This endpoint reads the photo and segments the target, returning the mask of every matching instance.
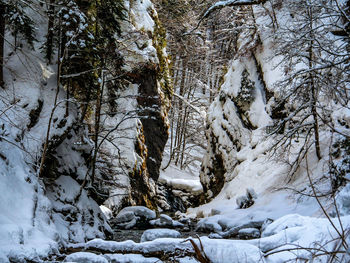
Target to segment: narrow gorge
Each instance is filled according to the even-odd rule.
[[[202,0],[44,0],[0,0],[0,263],[44,262],[109,263],[120,262],[237,263],[256,262],[350,262],[350,195],[350,127],[349,64],[350,0]]]

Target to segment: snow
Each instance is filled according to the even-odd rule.
[[[0,207],[1,211],[0,218],[0,255],[7,256],[18,257],[35,258],[39,256],[43,256],[58,250],[58,244],[54,241],[58,236],[57,229],[49,217],[51,208],[51,204],[44,194],[44,189],[37,181],[35,176],[23,161],[23,155],[20,150],[5,143],[1,143],[1,153],[8,158],[9,164],[4,166],[1,160],[0,169],[0,189],[1,193],[0,200]]]
[[[202,237],[201,240],[204,248],[204,252],[213,263],[218,263],[241,262],[242,258],[247,263],[265,262],[263,256],[263,255],[258,247],[244,242],[245,241],[227,240],[214,240],[206,237]],[[189,241],[183,239],[163,238],[148,242],[140,243],[135,243],[131,241],[121,242],[105,241],[96,239],[89,242],[84,246],[87,249],[97,248],[106,251],[110,251],[110,253],[115,253],[115,251],[123,251],[123,253],[127,253],[134,254],[138,252],[149,253],[158,253],[156,252],[171,253],[179,250],[186,251],[193,251],[193,248]],[[194,261],[187,258],[182,262],[192,262]],[[200,248],[199,240],[193,240],[197,245]]]
[[[120,50],[125,59],[125,65],[122,67],[127,71],[131,71],[141,63],[149,63],[158,64],[159,62],[156,49],[153,45],[152,40],[148,37],[147,33],[153,33],[155,25],[153,18],[157,18],[157,13],[153,6],[152,2],[149,0],[137,0],[135,1],[125,1],[124,3],[127,11],[128,11],[126,20],[121,22],[121,28],[122,36],[121,40],[123,44],[127,48]]]
[[[83,242],[87,239],[90,239],[98,237],[102,238],[106,236],[103,231],[103,228],[111,232],[110,228],[103,218],[102,213],[96,202],[89,197],[85,190],[79,195],[81,186],[72,178],[68,176],[60,176],[55,182],[56,187],[52,189],[50,187],[47,196],[52,201],[53,210],[56,212],[53,216],[53,220],[59,232],[62,239],[66,242]]]
[[[295,248],[299,247],[303,248],[317,248],[324,247],[322,248],[331,252],[335,244],[339,238],[336,231],[331,225],[328,219],[322,218],[304,217],[297,214],[291,214],[277,220],[268,226],[262,235],[264,237],[258,240],[247,241],[258,246],[259,246],[263,252],[274,250],[272,249],[281,250],[288,248]],[[284,260],[295,259],[296,256],[310,258],[312,250],[302,249],[296,253],[293,250],[286,253],[282,253]],[[342,222],[344,229],[348,227],[350,222],[350,216],[340,218]],[[338,218],[333,218],[332,220],[336,228],[342,233]],[[269,257],[272,262],[278,262],[280,255],[276,254]],[[327,257],[323,256],[321,262]],[[317,254],[321,251],[313,251]]]
[[[203,17],[206,17],[215,10],[221,8],[229,6],[238,5],[242,5],[247,4],[247,5],[251,4],[255,4],[260,1],[252,0],[225,0],[223,1],[219,1],[217,2],[209,8],[208,9],[203,15]]]
[[[83,180],[87,170],[80,153],[71,148],[91,149],[91,143],[86,137],[83,141],[66,140],[56,151],[64,165],[59,172],[65,174],[73,170],[77,179],[63,175],[52,181],[50,187],[44,187],[33,168],[40,157],[40,150],[45,139],[49,116],[51,112],[56,80],[54,64],[47,66],[41,56],[32,52],[24,45],[25,60],[21,58],[22,53],[9,56],[6,61],[5,74],[6,82],[13,78],[17,78],[12,87],[0,91],[0,201],[0,262],[31,260],[35,262],[53,253],[57,253],[61,246],[71,242],[81,242],[83,249],[98,248],[112,254],[97,255],[89,252],[74,253],[66,257],[65,262],[161,262],[156,258],[147,258],[139,253],[160,252],[170,253],[178,249],[194,251],[189,241],[179,238],[180,232],[168,229],[153,229],[145,231],[140,244],[131,241],[115,242],[97,239],[84,243],[87,239],[105,236],[100,227],[108,228],[100,210],[109,219],[112,215],[112,210],[116,211],[130,190],[129,178],[122,172],[114,178],[122,187],[112,190],[110,198],[104,206],[99,207],[83,190],[80,196],[79,180]],[[258,78],[256,66],[248,59],[233,60],[220,93],[229,98],[237,97],[241,87],[240,80],[245,67],[255,83],[255,97],[248,111],[248,119],[257,129],[251,131],[245,128],[236,112],[236,107],[230,98],[224,102],[217,98],[210,108],[207,117],[218,140],[219,150],[225,160],[226,176],[224,189],[212,201],[198,208],[189,209],[188,215],[194,217],[202,212],[206,217],[198,223],[197,228],[214,232],[211,236],[217,239],[201,238],[205,252],[212,262],[283,262],[301,257],[311,260],[312,254],[310,249],[298,249],[304,247],[321,248],[331,252],[338,240],[337,230],[350,227],[350,216],[341,217],[342,227],[337,217],[333,219],[336,230],[326,218],[317,218],[320,214],[315,198],[296,198],[283,188],[286,182],[287,166],[272,158],[267,153],[273,142],[266,139],[265,127],[271,125],[269,114],[269,102],[265,101],[263,87]],[[120,130],[124,130],[124,135],[132,139],[115,140],[123,153],[118,152],[110,142],[103,145],[112,155],[121,157],[112,164],[120,168],[120,160],[127,160],[125,166],[142,165],[142,158],[134,152],[134,140],[140,132],[140,120],[135,117],[124,121],[125,112],[137,110],[136,96],[139,92],[138,84],[132,84],[120,92],[119,115],[104,119],[105,127],[110,128],[121,122]],[[133,54],[129,56],[125,67],[131,69],[144,62],[157,62],[155,47],[143,32],[153,32],[154,22],[151,17],[156,14],[149,0],[136,0],[131,4],[127,1],[129,15],[133,20],[133,25],[126,26],[126,35],[141,31],[136,40],[128,35],[130,49],[122,52]],[[172,165],[160,174],[160,182],[177,189],[199,195],[203,190],[197,174],[182,171]],[[280,58],[276,58],[270,63],[265,63],[273,52],[273,47],[264,34],[262,40],[266,48],[256,53],[257,60],[261,64],[267,86],[274,92],[274,83],[281,79],[283,73],[281,67],[274,67]],[[156,218],[155,212],[143,207],[127,207],[116,218],[131,225],[136,223],[137,217],[145,217],[149,220]],[[234,232],[243,235],[255,234],[259,230],[249,225],[261,224],[262,238],[248,241],[226,240],[218,239]],[[339,192],[336,200],[342,216],[350,213],[349,184]],[[323,172],[328,160],[315,161],[314,151],[310,150],[309,158],[312,162],[311,169],[312,177],[317,179]],[[237,203],[249,188],[257,193],[253,206],[246,209],[238,209]],[[78,116],[76,110],[72,110],[65,126],[61,129],[54,123],[49,138],[62,135]],[[289,187],[296,189],[305,187],[306,164],[304,162]],[[43,101],[42,113],[38,121],[32,128],[28,128],[28,113],[39,106],[39,100]],[[349,111],[342,108],[334,108],[332,119],[350,122]],[[61,104],[54,113],[54,119],[63,120],[65,92],[61,90],[58,97]],[[159,219],[153,221],[154,225],[171,224],[176,227],[182,225],[162,214]],[[330,143],[329,133],[321,132],[323,156],[328,154],[327,149]],[[226,5],[245,2],[244,1],[219,1],[207,11]],[[240,147],[233,143],[222,127],[233,133]],[[299,251],[285,251],[267,256],[271,252],[295,248]],[[185,257],[179,262],[197,262],[193,258]],[[335,123],[335,128],[347,133],[345,128]],[[348,254],[344,254],[343,262],[349,261]],[[130,252],[130,254],[113,254],[114,252]],[[10,49],[7,43],[5,54],[9,54]],[[41,25],[39,32],[47,32]],[[301,146],[295,143],[295,151]],[[141,51],[138,46],[146,46]],[[205,183],[208,178],[201,177]],[[47,22],[38,21],[40,25]],[[324,262],[326,256],[320,257]]]
[[[142,234],[140,242],[152,241],[159,238],[178,238],[181,236],[180,232],[179,232],[175,230],[163,228],[157,228],[155,229],[149,229],[147,230]]]
[[[153,8],[153,3],[149,0],[136,0],[129,4],[132,8],[130,11],[131,21],[134,21],[134,24],[138,31],[139,30],[143,30],[153,32],[154,27],[155,23],[150,14],[149,15],[149,10],[153,9],[152,12],[156,12]]]
[[[102,212],[108,220],[111,219],[112,215],[112,211],[110,209],[103,205],[101,205],[100,208]]]
[[[139,254],[106,254],[105,256],[110,262],[127,263],[161,263],[164,262],[159,259],[154,257],[145,257]]]
[[[200,193],[204,190],[203,189],[198,176],[192,175],[188,172],[184,171],[173,165],[170,165],[165,171],[161,170],[160,172],[160,176],[158,181],[161,183],[164,183],[174,188],[184,190],[191,193],[196,194]]]

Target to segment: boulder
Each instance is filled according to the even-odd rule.
[[[121,210],[116,217],[112,220],[111,220],[113,225],[118,228],[125,229],[137,228],[141,229],[145,229],[150,226],[150,222],[149,221],[156,218],[156,213],[146,207],[140,206],[133,206],[131,207],[127,207]]]
[[[212,221],[208,221],[204,219],[204,220],[199,221],[196,227],[196,231],[199,231],[207,233],[215,232],[217,233],[222,231],[222,227],[216,222]]]
[[[133,212],[129,211],[125,211],[120,213],[119,213],[115,219],[114,221],[117,223],[124,223],[132,221],[135,217],[135,214]]]

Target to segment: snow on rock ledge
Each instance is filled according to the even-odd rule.
[[[158,228],[156,229],[149,229],[147,230],[142,234],[140,242],[152,241],[159,238],[177,238],[181,237],[181,233],[175,230],[162,228]]]

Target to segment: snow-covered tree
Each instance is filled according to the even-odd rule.
[[[349,76],[347,67],[349,54],[346,48],[346,42],[343,36],[334,35],[334,29],[344,28],[341,17],[345,14],[337,1],[310,0],[306,1],[297,0],[285,2],[285,12],[289,14],[284,24],[280,23],[280,27],[275,36],[277,50],[276,55],[283,57],[281,62],[284,66],[285,79],[278,83],[279,91],[279,106],[285,105],[284,113],[286,117],[278,121],[276,132],[283,130],[283,139],[278,140],[277,146],[282,146],[284,150],[292,146],[293,139],[301,139],[304,143],[292,164],[291,174],[296,169],[313,143],[317,159],[323,158],[320,142],[320,130],[330,125],[330,114],[333,110],[333,102],[337,101],[346,106],[349,101],[347,86]]]
[[[248,104],[249,107],[249,105],[253,100],[253,95],[255,83],[249,78],[249,74],[247,70],[248,69],[244,69],[242,73],[241,83],[241,87],[239,92],[236,98],[236,104],[244,106],[242,105]]]
[[[314,137],[314,142],[317,158],[321,158],[319,135],[319,119],[318,115],[319,99],[322,89],[323,73],[318,68],[322,59],[321,50],[318,49],[316,43],[325,40],[325,32],[324,28],[320,26],[323,7],[319,6],[320,1],[311,0],[305,1],[297,1],[290,1],[287,6],[290,13],[286,26],[282,26],[276,37],[276,41],[279,52],[278,54],[283,56],[283,62],[285,66],[286,79],[280,83],[280,91],[283,102],[288,102],[290,107],[290,111],[288,115],[284,120],[280,121],[278,129],[283,129],[286,125],[285,136],[288,140],[292,137],[299,136],[299,133],[304,133],[307,137],[305,141],[309,140],[312,134]],[[288,143],[286,140],[282,143]]]

